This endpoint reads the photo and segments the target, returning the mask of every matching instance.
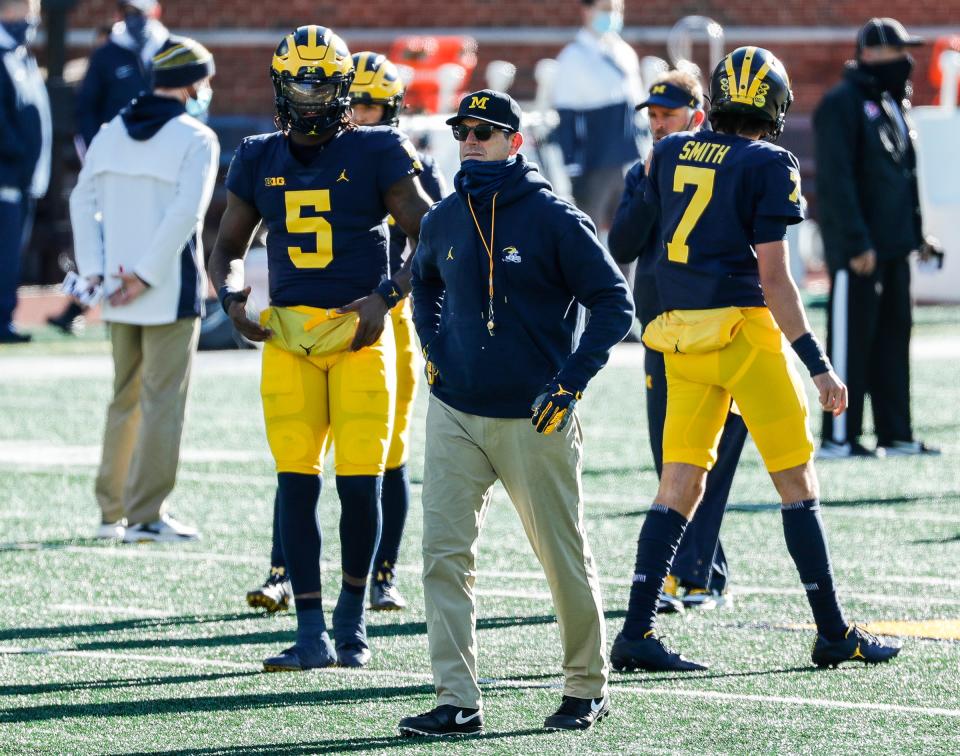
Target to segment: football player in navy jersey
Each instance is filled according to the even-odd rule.
[[[383,523],[381,537],[374,563],[370,592],[370,608],[376,610],[400,610],[407,604],[395,583],[395,567],[399,554],[410,498],[407,464],[413,406],[417,387],[419,368],[409,297],[391,309],[396,353],[396,391],[393,398],[394,422],[382,485],[381,502]],[[365,51],[353,55],[355,77],[350,89],[350,96],[353,122],[359,125],[398,125],[404,97],[404,86],[396,66],[382,54]],[[420,153],[418,158],[423,168],[418,180],[432,201],[439,201],[446,194],[444,181],[433,159]],[[407,235],[391,216],[389,220],[390,274],[394,275],[402,268],[407,250]]]
[[[822,409],[839,415],[846,407],[846,390],[813,336],[790,270],[785,228],[803,219],[798,163],[791,153],[770,143],[780,135],[793,97],[785,68],[768,50],[745,46],[724,57],[711,78],[711,132],[683,132],[665,137],[655,145],[648,169],[647,193],[659,204],[664,251],[656,265],[657,287],[664,312],[644,329],[644,344],[665,354],[667,406],[663,446],[663,468],[659,490],[641,528],[626,621],[610,652],[614,670],[686,671],[707,668],[667,648],[655,634],[657,601],[683,533],[702,499],[706,476],[717,460],[717,447],[731,404],[735,400],[782,500],[784,537],[805,589],[818,631],[811,657],[816,666],[835,666],[843,661],[881,662],[899,654],[900,642],[881,640],[845,620],[837,597],[821,512],[805,392],[782,343],[785,335],[814,380]]]
[[[222,303],[238,330],[251,340],[264,342],[261,389],[268,440],[278,473],[278,517],[281,540],[297,606],[298,631],[295,645],[263,663],[267,671],[300,670],[333,665],[362,666],[370,659],[364,620],[364,594],[380,530],[380,491],[391,433],[395,350],[389,311],[409,292],[409,265],[389,276],[386,216],[390,214],[412,239],[417,239],[420,220],[431,204],[416,180],[421,168],[412,144],[392,127],[358,128],[349,122],[349,89],[354,76],[353,61],[343,41],[328,28],[312,25],[299,27],[278,44],[271,66],[278,132],[246,138],[237,150],[227,178],[228,202],[209,267]],[[342,508],[340,522],[342,585],[332,618],[333,644],[328,634],[322,608],[319,560],[321,541],[315,512],[319,495],[322,451],[331,433],[335,440],[336,485]],[[256,323],[245,315],[250,288],[242,285],[242,260],[261,220],[266,226],[270,304]]]

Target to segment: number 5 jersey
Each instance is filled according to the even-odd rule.
[[[402,178],[420,173],[420,164],[412,144],[401,132],[389,126],[346,128],[313,153],[309,162],[301,162],[291,152],[288,137],[280,132],[248,137],[239,145],[226,180],[227,189],[257,209],[266,224],[270,299],[273,306],[341,307],[371,292],[388,273],[388,251],[387,210],[383,199],[388,189]]]

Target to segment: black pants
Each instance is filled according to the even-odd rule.
[[[729,413],[721,437],[717,463],[708,475],[703,499],[683,536],[670,572],[686,585],[723,591],[729,577],[729,571],[719,535],[731,487],[747,434],[745,423],[739,415]],[[651,445],[658,476],[662,473],[662,451],[667,393],[663,354],[647,348],[645,356],[647,418]]]
[[[839,443],[858,442],[862,432],[865,395],[870,394],[878,445],[890,445],[893,441],[913,441],[910,411],[909,344],[912,325],[909,264],[906,258],[879,262],[872,276],[860,276],[846,269],[833,272],[828,317],[828,353],[837,373],[849,389],[848,411],[836,418],[829,413],[823,415],[822,439]]]

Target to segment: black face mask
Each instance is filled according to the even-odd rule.
[[[908,55],[903,58],[882,63],[861,63],[860,68],[875,78],[881,89],[887,92],[898,101],[904,99],[907,93],[907,85],[915,62],[912,56]]]

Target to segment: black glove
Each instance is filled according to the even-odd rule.
[[[537,432],[546,435],[556,431],[561,431],[565,428],[573,414],[577,401],[582,398],[582,392],[572,392],[565,389],[555,378],[543,388],[541,393],[534,401],[532,408],[532,422]]]

